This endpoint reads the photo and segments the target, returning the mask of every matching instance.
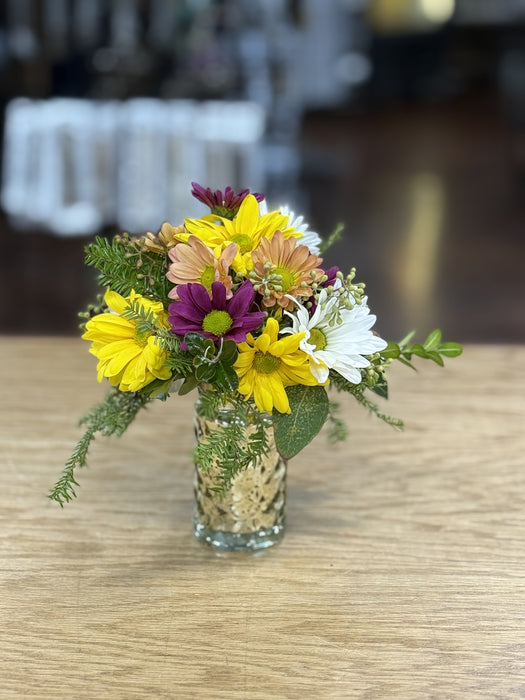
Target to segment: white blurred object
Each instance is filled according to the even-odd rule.
[[[2,205],[16,226],[41,228],[63,236],[92,235],[108,224],[133,232],[158,229],[164,220],[177,224],[185,217],[202,215],[202,206],[191,195],[191,181],[197,181],[206,187],[263,190],[265,183],[264,161],[261,150],[265,129],[265,111],[254,103],[209,101],[200,103],[187,100],[164,101],[146,98],[131,99],[125,102],[99,102],[75,99],[54,99],[43,101],[16,98],[6,108],[4,135]]]

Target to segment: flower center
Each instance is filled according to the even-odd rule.
[[[308,339],[308,343],[314,346],[315,351],[324,350],[327,344],[327,340],[325,335],[318,328],[314,328],[310,331],[310,335]]]
[[[281,267],[275,267],[273,271],[275,275],[276,274],[280,275],[282,279],[281,286],[284,293],[287,293],[290,289],[296,282],[296,277],[289,269]]]
[[[220,216],[227,219],[232,220],[237,212],[239,208],[230,208],[216,204],[211,210],[212,214]]]
[[[204,317],[202,324],[202,327],[204,331],[211,333],[217,337],[221,336],[231,328],[232,324],[232,318],[226,311],[220,310],[213,310]]]
[[[270,354],[266,354],[259,351],[255,353],[253,361],[253,366],[256,371],[261,374],[269,374],[277,370],[280,364],[280,359]]]
[[[240,254],[244,254],[251,251],[253,247],[253,243],[251,238],[246,234],[234,234],[231,239],[234,242],[238,245]]]
[[[135,334],[135,341],[140,347],[144,347],[147,345],[148,339],[151,334],[151,332],[147,330],[146,331],[140,332],[136,331]]]
[[[211,265],[207,265],[203,271],[200,277],[200,283],[206,288],[208,292],[211,291],[212,284],[215,280],[215,268]]]

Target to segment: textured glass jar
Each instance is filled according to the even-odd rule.
[[[229,490],[223,495],[211,490],[218,485],[217,476],[220,469],[218,461],[210,470],[205,471],[196,464],[194,485],[195,497],[194,534],[199,540],[219,550],[230,551],[252,551],[266,548],[276,544],[283,538],[285,525],[285,503],[286,463],[280,456],[275,446],[271,416],[255,414],[252,418],[263,423],[268,443],[267,450],[234,478]],[[212,420],[203,415],[201,404],[198,400],[195,407],[195,432],[197,441],[205,440],[210,431],[215,430],[237,419],[232,409],[228,407],[219,408]],[[242,425],[246,440],[254,427],[253,423]]]

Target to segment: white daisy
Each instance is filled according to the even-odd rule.
[[[295,213],[286,206],[280,206],[280,212],[289,218],[285,228],[291,227],[303,234],[301,238],[297,240],[301,245],[305,245],[309,248],[310,252],[317,255],[320,251],[321,237],[315,232],[308,229],[308,224],[304,221],[304,217],[302,216],[295,217]]]
[[[319,296],[317,308],[311,318],[307,309],[294,299],[297,309],[295,313],[284,312],[292,320],[292,327],[283,331],[293,333],[305,332],[300,348],[311,357],[311,372],[320,384],[328,379],[329,369],[334,369],[351,383],[359,384],[363,378],[359,369],[368,367],[370,363],[366,356],[382,350],[387,346],[386,342],[370,330],[377,318],[371,314],[364,297],[361,304],[355,304],[351,310],[339,306],[339,295],[328,296],[327,290],[323,289]]]

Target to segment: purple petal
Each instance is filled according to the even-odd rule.
[[[172,329],[175,334],[183,336],[189,332],[202,332],[200,324],[185,321],[182,319],[171,317],[169,321],[171,325]]]
[[[191,194],[197,199],[211,208],[214,206],[213,198],[213,194],[209,188],[205,189],[196,182],[192,182],[192,188]]]
[[[212,292],[212,301],[211,305],[213,309],[220,310],[226,310],[226,288],[223,283],[219,282],[213,282],[211,286]],[[206,293],[209,300],[209,295]]]
[[[196,326],[202,326],[202,318],[195,318],[195,314],[191,314],[186,309],[185,313],[181,313],[177,312],[171,315],[169,318],[170,323],[173,325],[177,324],[178,325],[188,323],[190,323]]]
[[[202,318],[201,314],[198,313],[194,307],[187,303],[183,302],[176,302],[169,305],[169,311],[170,317],[174,317],[188,320],[194,322],[200,322]]]
[[[266,312],[250,312],[244,316],[243,321],[243,328],[248,332],[257,328],[262,322],[266,316]]]
[[[334,266],[329,268],[325,271],[325,275],[326,275],[328,279],[324,282],[322,284],[323,287],[327,287],[334,284],[337,278],[337,273],[340,269],[336,266]]]
[[[239,288],[229,301],[227,309],[232,318],[236,318],[240,316],[244,316],[247,312],[253,300],[255,293],[253,286],[247,279]]]
[[[227,339],[232,340],[237,343],[241,343],[245,341],[247,336],[247,331],[242,328],[236,329],[230,329],[227,335],[223,336]]]
[[[196,283],[189,283],[186,285],[181,285],[188,287],[188,301],[196,307],[196,311],[200,310],[203,316],[211,311],[213,307],[207,290],[203,285]],[[178,291],[180,297],[180,285],[179,284]]]

